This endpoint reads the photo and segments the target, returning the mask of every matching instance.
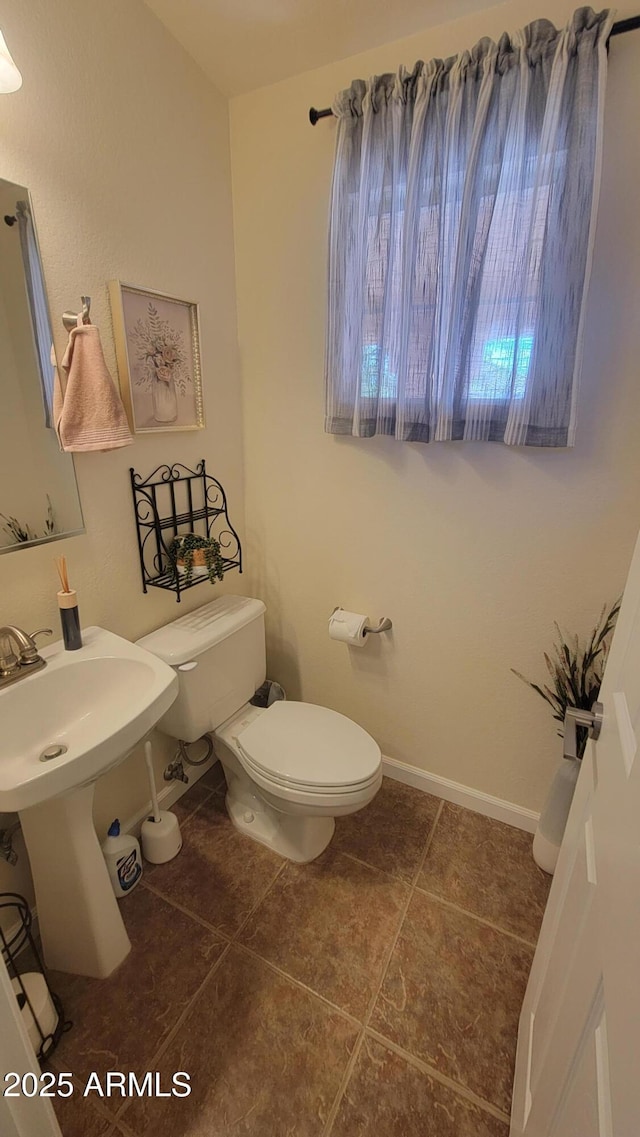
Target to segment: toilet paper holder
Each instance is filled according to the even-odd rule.
[[[371,626],[369,623],[365,624],[363,631],[367,634],[377,634],[386,631],[391,630],[393,625],[391,619],[387,617],[382,617],[378,622],[377,626]],[[341,610],[341,606],[336,606],[331,615],[334,615],[337,611]]]

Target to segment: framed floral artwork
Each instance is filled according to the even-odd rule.
[[[204,421],[197,304],[117,281],[110,281],[109,286],[121,393],[133,432],[138,433],[201,429]]]

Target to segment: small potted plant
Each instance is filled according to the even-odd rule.
[[[42,537],[54,536],[58,531],[50,497],[47,493],[47,514],[44,527],[44,532],[40,534],[31,529],[28,524],[20,522],[17,518],[0,513],[1,529],[16,544],[25,543],[38,540]]]
[[[215,537],[206,537],[192,533],[176,536],[169,547],[169,553],[173,562],[184,576],[187,583],[191,580],[196,569],[198,575],[206,575],[213,585],[217,580],[222,581],[224,574],[224,565],[220,544]]]

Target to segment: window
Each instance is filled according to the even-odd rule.
[[[481,400],[504,400],[523,397],[533,348],[533,333],[518,338],[507,336],[487,340],[484,345],[481,365],[472,378],[469,385],[469,398]],[[360,392],[362,398],[396,399],[398,390],[397,374],[392,371],[388,354],[384,355],[380,364],[381,348],[376,344],[368,344],[363,347]]]
[[[485,440],[527,445],[564,446],[574,443],[577,364],[594,227],[602,113],[601,101],[610,15],[581,8],[561,33],[539,20],[513,40],[483,41],[464,56],[356,83],[337,98],[338,128],[331,209],[325,429],[366,436],[383,432],[408,441]]]
[[[528,334],[517,339],[509,336],[485,341],[481,366],[471,380],[469,387],[469,397],[476,399],[494,399],[505,400],[511,398],[521,399],[524,395],[533,346],[533,334]]]

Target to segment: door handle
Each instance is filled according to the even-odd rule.
[[[594,702],[590,711],[579,708],[571,707],[566,708],[564,723],[564,741],[563,754],[565,758],[577,759],[577,727],[581,726],[588,730],[588,736],[595,741],[600,737],[604,715],[603,703]]]

